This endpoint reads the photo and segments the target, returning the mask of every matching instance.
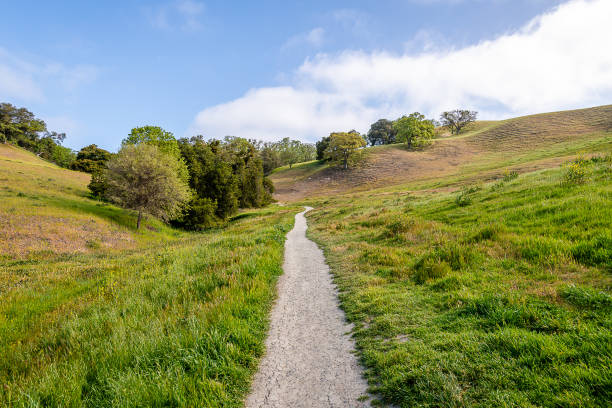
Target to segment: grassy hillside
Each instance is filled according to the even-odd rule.
[[[0,259],[18,259],[38,258],[60,254],[94,253],[116,250],[134,249],[150,243],[177,237],[179,233],[170,229],[153,219],[149,220],[142,232],[137,233],[133,230],[135,219],[132,213],[88,198],[87,184],[90,178],[89,174],[66,170],[40,159],[31,153],[10,145],[0,144]]]
[[[476,122],[459,135],[450,137],[442,135],[434,144],[421,152],[406,151],[402,145],[377,146],[366,149],[367,159],[360,167],[347,171],[342,171],[317,162],[309,164],[307,174],[300,165],[290,169],[281,169],[270,176],[276,187],[278,200],[290,202],[314,196],[324,196],[384,188],[391,186],[414,189],[445,187],[459,180],[486,177],[493,180],[508,169],[523,172],[554,167],[577,153],[612,151],[612,105],[593,108],[528,116],[501,121]]]
[[[566,169],[539,170],[520,176],[511,173],[493,183],[476,184],[455,193],[434,191],[377,193],[366,192],[310,201],[317,209],[310,213],[311,236],[323,246],[341,291],[341,301],[349,319],[356,325],[355,338],[373,390],[387,403],[402,407],[423,406],[559,406],[608,407],[612,398],[612,161],[609,156],[592,159],[580,165],[586,174],[584,183],[566,184]]]
[[[439,138],[427,151],[410,152],[397,145],[369,148],[369,159],[362,167],[345,172],[310,164],[306,175],[290,179],[302,169],[282,170],[272,175],[279,183],[279,198],[289,201],[301,200],[317,209],[309,213],[310,235],[323,247],[341,293],[341,303],[354,327],[358,350],[373,391],[384,404],[401,407],[434,406],[609,407],[612,398],[612,106],[540,115],[474,125],[463,135]]]
[[[280,274],[284,237],[293,222],[294,207],[279,207],[247,212],[236,218],[227,228],[199,234],[190,234],[173,230],[150,218],[140,232],[135,231],[135,218],[131,212],[86,198],[87,175],[60,169],[16,148],[0,145],[0,254],[0,407],[42,406],[199,406],[222,407],[241,406],[263,345],[276,278]]]

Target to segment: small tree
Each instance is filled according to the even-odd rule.
[[[350,159],[355,156],[356,152],[361,148],[366,146],[366,141],[360,134],[354,131],[349,132],[338,132],[330,134],[329,144],[325,152],[325,157],[335,162],[342,162],[344,169],[348,169],[349,158]]]
[[[111,157],[111,153],[105,150],[100,148],[96,145],[92,144],[81,149],[76,156],[76,160],[72,163],[71,168],[74,170],[81,171],[89,173],[100,172],[104,169],[106,163]]]
[[[175,158],[179,161],[178,168],[179,175],[182,180],[187,182],[189,177],[189,172],[181,154],[177,141],[172,133],[167,131],[160,127],[156,126],[145,126],[141,127],[133,128],[127,138],[122,141],[122,146],[130,145],[147,144],[155,146],[163,153],[171,156]]]
[[[409,148],[414,147],[421,147],[427,145],[434,136],[434,127],[433,123],[425,118],[425,116],[417,112],[414,112],[408,116],[404,116],[393,122],[393,126],[396,131],[396,138],[398,142],[403,142],[407,144]]]
[[[137,229],[139,229],[143,212],[156,216],[164,220],[168,220],[176,216],[181,212],[183,204],[189,200],[191,195],[189,188],[179,175],[179,163],[174,156],[163,153],[155,146],[147,144],[141,144],[133,145],[129,144],[123,146],[119,153],[108,162],[105,174],[108,189],[106,193],[110,200],[124,207],[138,211]]]
[[[440,117],[441,124],[448,127],[451,131],[451,134],[457,134],[468,124],[475,121],[477,117],[478,112],[474,111],[465,110],[461,110],[457,109],[457,110],[443,112]]]
[[[396,135],[396,131],[393,125],[392,121],[385,119],[381,119],[371,125],[370,129],[367,134],[367,138],[372,146],[376,145],[387,144],[395,143]]]

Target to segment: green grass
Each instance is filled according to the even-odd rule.
[[[594,159],[585,163],[586,179],[582,184],[566,184],[564,167],[499,178],[487,184],[480,182],[453,193],[396,191],[385,194],[366,192],[310,201],[317,209],[309,214],[310,234],[324,249],[341,293],[341,305],[355,326],[354,337],[372,389],[382,403],[401,407],[462,406],[487,406],[608,407],[612,400],[612,173],[610,161]]]
[[[258,211],[255,216],[235,221],[227,229],[185,236],[170,243],[156,244],[146,249],[105,256],[82,254],[59,257],[53,260],[6,261],[0,264],[3,301],[0,305],[0,400],[0,406],[15,407],[38,406],[109,406],[182,406],[239,407],[248,390],[250,379],[262,354],[268,314],[273,299],[276,279],[280,274],[285,234],[291,227],[295,210],[284,207]]]
[[[175,230],[150,217],[139,232],[135,230],[135,216],[132,212],[87,198],[88,174],[61,169],[13,146],[0,145],[0,352],[0,407],[79,407],[172,406],[241,407],[252,377],[263,351],[269,312],[275,293],[275,283],[282,270],[283,242],[298,209],[294,207],[273,207],[243,212],[232,219],[226,227],[197,234]]]

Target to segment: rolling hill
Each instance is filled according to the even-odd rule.
[[[475,407],[508,406],[533,407],[608,407],[612,398],[612,202],[612,106],[530,116],[495,122],[476,123],[462,135],[438,138],[431,147],[417,152],[404,150],[401,145],[367,148],[368,157],[363,166],[344,172],[315,161],[274,172],[279,200],[305,203],[316,209],[308,213],[310,235],[323,249],[339,289],[342,308],[355,328],[353,335],[372,390],[381,406],[408,407],[416,406]]]
[[[173,229],[150,216],[137,232],[134,213],[87,197],[88,174],[64,170],[14,146],[0,145],[0,324],[0,407],[49,406],[217,406],[240,407],[263,350],[268,314],[275,291],[276,278],[281,272],[284,235],[292,225],[295,208],[278,206],[244,212],[222,229],[196,234]]]
[[[280,169],[271,175],[276,187],[276,199],[290,202],[308,197],[330,195],[402,185],[406,188],[443,188],[460,180],[475,177],[482,179],[495,179],[506,170],[523,172],[556,166],[567,158],[580,152],[608,150],[612,147],[612,105],[592,108],[534,115],[499,121],[475,122],[461,135],[436,139],[433,145],[421,152],[406,151],[401,145],[376,146],[365,149],[368,158],[360,167],[344,172],[319,162],[297,165],[290,169]]]

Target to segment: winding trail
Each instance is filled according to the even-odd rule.
[[[285,248],[284,273],[278,282],[278,299],[272,310],[270,330],[266,342],[266,354],[262,360],[246,402],[246,408],[331,407],[369,407],[369,402],[359,401],[359,397],[366,395],[367,384],[362,375],[361,368],[353,352],[354,348],[353,342],[347,334],[351,328],[346,322],[343,313],[339,308],[337,294],[322,252],[305,234],[307,225],[304,214],[312,208],[306,206],[306,210],[296,215],[294,228],[288,233]]]

